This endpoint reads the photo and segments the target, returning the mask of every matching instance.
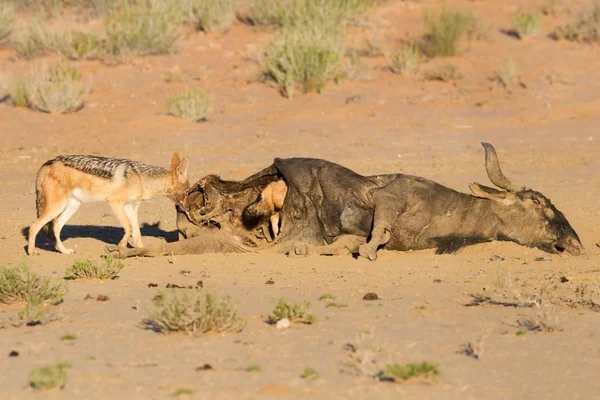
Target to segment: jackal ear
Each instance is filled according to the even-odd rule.
[[[188,179],[188,169],[189,159],[188,157],[184,157],[184,159],[180,162],[176,168],[176,171],[178,179],[182,182],[186,182]]]
[[[171,160],[171,169],[173,169],[173,170],[178,167],[181,161],[180,162],[180,157],[178,152],[174,152],[174,153]]]
[[[496,189],[489,187],[474,182],[469,184],[470,189],[473,195],[476,197],[492,200],[500,203],[506,205],[510,205],[514,203],[514,199],[513,196],[509,196],[509,193],[505,191],[500,191]]]

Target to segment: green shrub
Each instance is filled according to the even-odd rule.
[[[542,25],[542,20],[539,14],[535,13],[535,14],[532,13],[518,12],[513,19],[513,26],[516,32],[520,39],[523,39],[527,37],[536,35],[539,31]]]
[[[307,301],[299,303],[291,301],[285,298],[280,298],[275,308],[269,316],[268,318],[268,322],[273,324],[280,320],[285,318],[292,322],[299,322],[307,324],[312,324],[316,320],[313,314],[309,314],[308,311],[311,307],[311,303]]]
[[[179,294],[175,289],[158,294],[153,301],[156,309],[144,323],[148,327],[165,333],[180,332],[197,335],[211,331],[221,332],[226,331],[240,332],[244,327],[246,322],[237,316],[237,307],[228,296],[220,300],[211,294],[206,294],[199,290],[193,290],[189,296],[186,292]]]
[[[34,304],[48,301],[56,305],[61,302],[66,292],[66,288],[61,283],[53,284],[49,278],[40,276],[33,272],[27,264],[22,264],[16,267],[4,268],[0,271],[0,303],[4,303],[8,304],[23,301]]]
[[[278,85],[285,96],[291,97],[297,87],[305,93],[314,91],[319,92],[325,87],[326,83],[336,72],[344,56],[344,35],[342,27],[332,28],[326,28],[317,25],[310,27],[284,29],[280,36],[272,41],[268,49],[263,72],[265,80]]]
[[[415,364],[411,363],[404,365],[395,364],[387,365],[383,373],[383,377],[397,381],[408,381],[417,378],[430,380],[434,379],[440,375],[439,365],[427,362],[423,362],[419,364]]]
[[[168,0],[123,0],[111,9],[106,20],[107,48],[109,54],[122,57],[151,55],[171,53],[174,49],[174,45],[179,36],[179,29],[182,22],[181,11],[177,9],[176,5]]]
[[[63,62],[59,62],[53,66],[48,68],[40,73],[32,75],[27,82],[27,89],[30,105],[34,108],[40,111],[50,113],[65,113],[77,111],[84,107],[85,99],[91,90],[91,84],[87,81],[83,80],[81,73],[76,67],[69,65]]]
[[[212,103],[207,93],[201,90],[195,89],[187,89],[184,91],[176,94],[168,98],[167,103],[168,108],[171,114],[185,120],[197,122],[204,121],[212,109]]]
[[[236,0],[199,0],[194,4],[193,19],[197,28],[206,32],[213,31],[217,29],[225,29],[230,27],[235,16],[235,12]]]
[[[102,258],[102,262],[99,264],[90,259],[77,261],[65,271],[65,278],[70,280],[83,278],[92,279],[109,279],[115,277],[124,267],[120,261],[109,256],[103,255]]]
[[[73,367],[68,363],[60,363],[50,366],[38,367],[34,368],[31,373],[29,378],[30,386],[36,390],[46,390],[56,388],[64,388],[67,382],[68,378],[67,370]]]
[[[64,34],[61,41],[60,52],[66,57],[75,60],[100,58],[104,51],[104,42],[97,34],[75,31],[71,31]]]
[[[424,20],[427,28],[427,32],[423,48],[424,53],[430,57],[441,56],[452,56],[456,54],[460,40],[475,26],[476,20],[475,15],[469,11],[455,11],[443,10],[440,14],[424,13]]]

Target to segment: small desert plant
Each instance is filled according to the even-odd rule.
[[[167,103],[168,108],[171,114],[185,120],[197,122],[204,121],[212,109],[212,103],[207,93],[198,89],[187,89],[184,91],[176,94],[168,98]]]
[[[556,307],[552,305],[541,302],[535,304],[531,311],[531,315],[527,319],[516,321],[520,327],[529,331],[548,332],[555,332],[563,330],[559,326],[556,311]]]
[[[258,365],[251,365],[245,368],[246,373],[247,372],[259,372],[261,371],[261,367]]]
[[[313,368],[309,367],[305,368],[301,375],[301,378],[306,379],[315,379],[319,377],[319,372]]]
[[[190,388],[178,388],[174,393],[173,395],[176,397],[184,395],[186,396],[190,396],[194,394],[194,390]]]
[[[346,304],[339,303],[333,302],[329,302],[326,306],[326,308],[346,308],[349,306]]]
[[[56,305],[61,302],[67,289],[61,283],[53,284],[49,278],[42,277],[32,272],[27,264],[22,264],[17,267],[7,268],[0,270],[0,302],[9,304],[21,301],[26,301],[29,303],[39,303],[48,301]]]
[[[8,39],[12,31],[15,18],[14,9],[13,5],[9,3],[4,2],[0,4],[0,44]]]
[[[319,92],[323,89],[327,81],[334,75],[342,60],[344,53],[344,36],[342,27],[332,28],[325,28],[318,26],[284,29],[281,35],[272,41],[268,49],[264,67],[264,78],[280,87],[284,96],[291,97],[295,88],[300,88],[304,93],[314,91]]]
[[[104,44],[102,39],[96,34],[76,31],[70,31],[63,35],[62,38],[60,50],[64,56],[74,60],[89,59],[98,58],[102,56],[104,49]]]
[[[77,338],[77,336],[73,334],[65,334],[59,339],[62,341],[75,341]]]
[[[461,79],[462,75],[458,69],[454,64],[450,64],[450,63],[431,68],[425,71],[424,78],[427,80],[436,80],[444,82]]]
[[[455,11],[443,10],[440,14],[425,13],[424,18],[428,30],[423,47],[425,54],[431,57],[440,56],[452,56],[456,54],[458,49],[458,45],[463,36],[471,30],[475,23],[476,19],[474,13],[467,11]]]
[[[10,91],[10,97],[12,104],[16,107],[28,107],[30,103],[29,102],[29,95],[26,81],[22,78],[17,78],[12,84]]]
[[[32,107],[40,111],[50,113],[65,113],[77,111],[84,107],[85,99],[91,90],[91,83],[83,79],[79,69],[63,62],[60,62],[40,72],[30,76],[27,82],[27,92],[29,97],[29,101]]]
[[[198,0],[193,7],[193,19],[197,29],[207,32],[213,31],[220,28],[225,29],[230,27],[235,15],[236,0]]]
[[[404,382],[409,380],[418,379],[429,381],[433,380],[440,375],[439,365],[427,362],[421,362],[423,363],[415,364],[411,363],[403,365],[395,364],[386,365],[385,369],[382,373],[382,377],[385,379],[390,379],[397,382]]]
[[[145,322],[148,327],[165,333],[176,332],[182,332],[190,334],[200,334],[212,331],[222,332],[227,331],[239,332],[245,327],[245,321],[238,317],[237,307],[229,297],[219,299],[213,295],[204,293],[200,290],[193,290],[191,296],[187,293],[179,294],[175,289],[158,294],[153,301],[156,309]]]
[[[376,357],[382,351],[382,347],[374,335],[374,330],[372,329],[368,332],[359,332],[356,337],[356,340],[351,343],[347,343],[343,348],[349,351],[347,360],[344,364],[348,369],[350,373],[357,375],[375,376],[379,372],[378,363]]]
[[[142,0],[134,2],[133,0],[124,0],[112,8],[106,21],[107,47],[109,54],[122,57],[164,54],[172,52],[176,41],[179,36],[179,29],[182,22],[181,12],[176,8],[174,3],[164,0]]]
[[[335,298],[335,296],[331,294],[327,293],[320,296],[318,300],[334,300]]]
[[[563,39],[573,41],[591,43],[600,43],[600,3],[597,1],[591,9],[583,11],[580,15],[577,21],[573,24],[568,24],[557,27],[553,35],[558,39]]]
[[[415,72],[418,68],[419,63],[420,59],[420,53],[418,47],[414,45],[407,45],[389,57],[390,68],[392,72],[403,75]]]
[[[518,64],[514,60],[510,60],[502,64],[498,67],[498,71],[496,73],[498,82],[503,86],[507,88],[511,86],[518,74]]]
[[[286,10],[286,5],[280,0],[252,0],[249,5],[248,9],[242,17],[242,19],[248,23],[259,26],[280,26],[283,22],[284,17]]]
[[[43,298],[38,295],[27,295],[26,302],[24,309],[19,312],[16,318],[11,318],[11,324],[16,327],[24,326],[25,325],[30,326],[43,325],[56,319],[55,314],[47,314]]]
[[[268,322],[273,324],[280,320],[285,318],[292,322],[299,322],[307,324],[312,324],[316,321],[314,315],[307,313],[311,306],[310,302],[307,301],[303,302],[294,302],[282,297],[276,305],[276,307],[268,317]]]
[[[115,277],[124,267],[120,261],[109,256],[101,255],[102,261],[100,264],[90,259],[77,261],[65,271],[65,279],[71,280],[84,278],[91,279],[107,279]]]
[[[46,390],[56,388],[64,388],[67,382],[68,377],[67,370],[73,367],[68,363],[60,363],[51,366],[37,367],[33,369],[29,377],[30,386],[34,389],[39,390]]]
[[[513,26],[515,31],[521,40],[527,37],[536,35],[539,31],[542,25],[542,20],[539,14],[535,13],[518,12],[513,19]]]
[[[10,94],[10,90],[11,84],[9,78],[7,74],[0,74],[0,102],[4,101]]]
[[[27,31],[18,33],[14,41],[12,41],[12,48],[22,57],[27,59],[37,57],[43,56],[47,54],[59,51],[61,44],[60,37],[54,30],[50,29],[46,23],[41,20],[35,18],[28,26]]]
[[[483,356],[484,350],[484,344],[486,336],[487,335],[483,334],[478,336],[472,341],[462,344],[459,348],[458,353],[471,357],[478,360]]]

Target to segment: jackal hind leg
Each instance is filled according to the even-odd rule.
[[[48,223],[53,220],[63,212],[67,206],[67,200],[65,197],[59,198],[53,198],[46,193],[46,204],[44,208],[41,212],[39,218],[30,226],[28,236],[28,255],[38,255],[39,253],[35,246],[35,240],[40,230]]]
[[[63,212],[57,217],[54,219],[53,230],[56,242],[55,246],[58,251],[64,254],[70,254],[75,252],[71,249],[66,249],[60,238],[60,234],[62,229],[66,223],[74,214],[79,208],[81,204],[81,202],[75,198],[71,198],[67,201],[67,205]]]

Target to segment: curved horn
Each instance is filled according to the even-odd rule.
[[[485,164],[487,173],[489,178],[492,183],[498,187],[506,190],[510,192],[514,192],[519,190],[520,188],[512,183],[502,172],[499,163],[497,155],[495,149],[492,145],[488,143],[483,142],[481,143],[485,150]]]

